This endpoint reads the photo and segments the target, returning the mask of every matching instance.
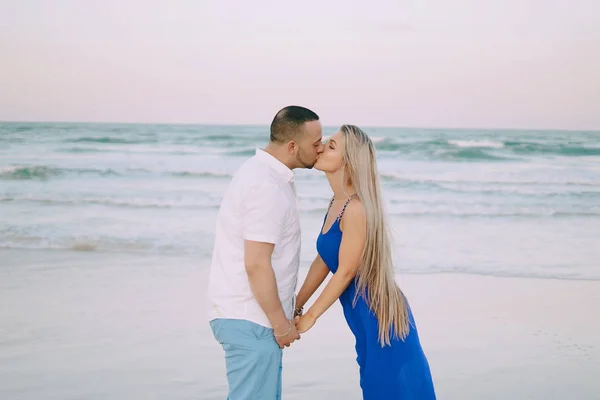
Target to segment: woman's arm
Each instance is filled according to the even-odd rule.
[[[344,214],[344,226],[342,239],[339,252],[339,265],[336,272],[332,277],[318,298],[306,314],[297,321],[297,328],[300,333],[305,332],[312,327],[316,321],[339,297],[355,277],[361,260],[366,238],[366,219],[364,209],[360,202],[351,202],[347,207]]]
[[[321,255],[317,255],[314,260],[296,298],[296,308],[301,309],[308,301],[317,289],[323,282],[329,273],[330,271],[320,256]]]

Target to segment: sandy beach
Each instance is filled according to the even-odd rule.
[[[222,399],[226,397],[226,382],[221,348],[213,339],[204,315],[204,296],[207,269],[206,262],[189,257],[179,257],[81,252],[0,250],[0,399],[40,399]],[[600,303],[600,281],[590,281],[514,278],[453,274],[402,275],[399,280],[411,302],[423,344],[429,359],[440,399],[600,399],[600,324],[594,316]],[[284,399],[361,399],[352,336],[344,321],[340,308],[336,303],[314,327],[284,353]]]

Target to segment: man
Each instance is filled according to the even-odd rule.
[[[275,400],[281,398],[282,349],[300,338],[293,322],[293,314],[300,254],[300,224],[296,201],[296,193],[293,168],[312,168],[323,149],[322,138],[322,127],[317,114],[303,107],[289,105],[278,112],[271,123],[269,143],[264,150],[257,149],[255,155],[244,163],[234,176],[223,198],[217,218],[215,241],[209,280],[209,318],[214,337],[224,348],[230,400]]]

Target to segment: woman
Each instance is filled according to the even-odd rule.
[[[395,283],[390,240],[384,215],[373,141],[357,126],[345,125],[332,136],[314,167],[325,173],[334,194],[317,240],[317,255],[297,296],[296,309],[296,325],[300,334],[309,330],[320,316],[339,298],[348,324],[356,339],[357,362],[360,368],[360,382],[364,400],[393,399],[429,400],[436,398],[428,361],[422,349],[411,310],[404,295]],[[308,311],[303,315],[302,308],[326,278],[330,271],[334,274],[319,297]]]

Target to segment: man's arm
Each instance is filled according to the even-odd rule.
[[[269,320],[274,330],[275,338],[281,348],[290,344],[299,337],[294,324],[287,319],[280,300],[276,280],[271,261],[271,257],[275,246],[281,236],[282,230],[285,224],[287,215],[286,203],[282,198],[281,188],[275,184],[269,182],[249,190],[244,200],[244,210],[242,220],[244,244],[244,261],[250,287],[254,296]]]
[[[271,263],[271,257],[274,247],[271,243],[258,242],[245,240],[244,247],[245,266],[251,289],[257,301],[265,313],[271,324],[274,330],[274,335],[282,335],[289,331],[290,327],[290,322],[286,316],[280,301],[274,272]],[[300,337],[292,323],[292,330],[286,336],[275,336],[280,347],[287,346]]]

